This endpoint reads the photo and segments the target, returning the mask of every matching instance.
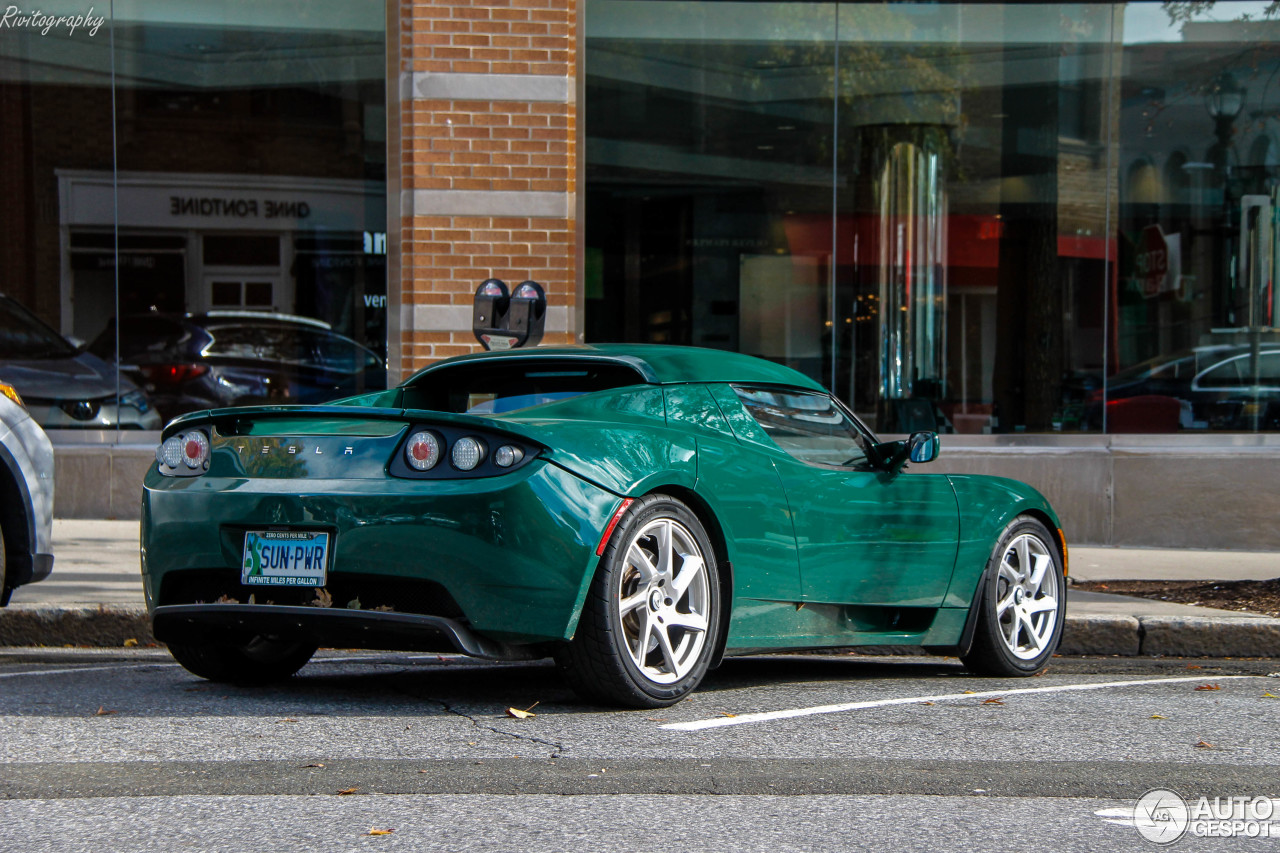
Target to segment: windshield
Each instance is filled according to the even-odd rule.
[[[639,384],[645,380],[637,371],[627,366],[607,363],[522,359],[515,361],[462,363],[444,370],[426,374],[405,390],[404,405],[408,408],[482,415],[499,415],[602,390]]]
[[[0,298],[0,359],[15,360],[33,360],[73,358],[77,353],[77,349],[19,304],[7,298]]]

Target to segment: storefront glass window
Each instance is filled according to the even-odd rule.
[[[47,29],[14,21],[0,33],[0,144],[6,166],[0,173],[0,293],[79,349],[54,368],[30,358],[0,357],[0,377],[15,384],[38,419],[51,428],[97,430],[110,441],[116,428],[158,429],[165,420],[186,411],[246,402],[315,402],[385,386],[386,312],[385,249],[385,14],[382,2],[343,0],[193,3],[119,1],[73,29],[67,22]],[[90,15],[72,2],[45,4],[43,15]],[[237,349],[232,338],[256,329],[253,347]]]
[[[744,351],[785,362],[824,382],[877,428],[894,433],[932,427],[962,433],[1159,432],[1280,429],[1280,389],[1268,384],[1270,351],[1280,354],[1274,289],[1277,84],[1277,13],[1266,3],[782,3],[589,1],[587,9],[587,339],[672,341]],[[1231,358],[1237,384],[1211,383],[1208,372]]]

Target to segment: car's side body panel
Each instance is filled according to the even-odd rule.
[[[956,608],[968,608],[974,598],[979,580],[991,556],[995,544],[1006,526],[1018,515],[1026,513],[1040,517],[1052,531],[1060,530],[1062,524],[1047,500],[1035,489],[1022,482],[993,476],[948,474],[947,478],[955,490],[960,514],[959,539],[955,573],[946,595],[945,606]]]

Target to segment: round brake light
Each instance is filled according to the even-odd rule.
[[[426,431],[419,431],[410,437],[405,449],[406,462],[414,469],[420,471],[426,471],[435,466],[439,460],[441,453],[441,443],[433,433]]]
[[[193,431],[179,438],[183,444],[183,462],[187,468],[194,470],[202,467],[208,456],[209,442],[201,431]]]

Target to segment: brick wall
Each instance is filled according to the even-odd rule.
[[[392,99],[398,99],[398,126],[391,131],[389,203],[400,224],[398,266],[390,289],[399,293],[399,341],[391,340],[391,364],[406,374],[436,359],[480,349],[471,332],[471,306],[475,287],[486,278],[497,277],[512,285],[529,278],[545,286],[549,307],[544,344],[579,341],[577,217],[577,49],[579,0],[401,0],[398,20],[389,20],[388,41],[399,46],[397,67],[388,70]]]

